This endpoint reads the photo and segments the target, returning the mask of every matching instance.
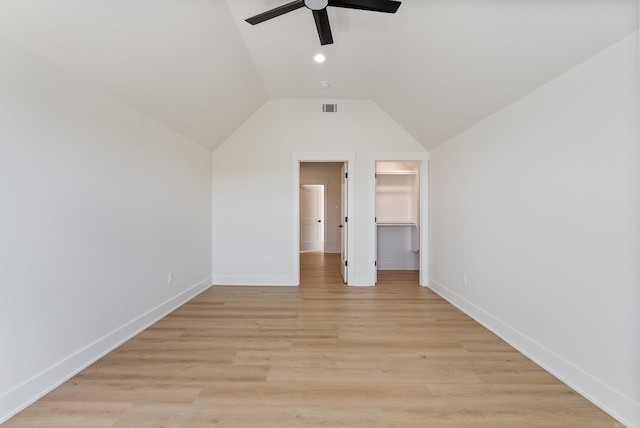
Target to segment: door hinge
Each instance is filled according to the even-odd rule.
[[[377,179],[377,173],[374,173],[374,178]]]
[[[377,261],[374,261],[374,266],[378,267],[377,266]]]
[[[345,266],[348,266],[348,262],[349,261],[345,260]]]
[[[348,221],[348,217],[345,217],[345,223],[349,222]]]
[[[349,178],[348,177],[348,173],[345,173],[345,179]]]
[[[374,217],[374,222],[378,223],[377,222],[377,217]]]

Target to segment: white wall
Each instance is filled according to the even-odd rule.
[[[210,152],[143,115],[113,97],[60,72],[0,38],[0,268],[0,422],[130,336],[211,284],[211,161]],[[167,272],[173,272],[173,284],[167,284]]]
[[[640,427],[640,288],[639,179],[638,36],[636,32],[432,151],[430,165],[430,275],[433,288],[626,424]],[[470,280],[467,286],[461,283],[465,272]]]
[[[355,259],[348,262],[354,266],[355,277],[349,280],[364,284],[370,282],[373,259],[370,254],[369,213],[370,197],[369,152],[424,152],[423,147],[410,136],[373,102],[366,100],[340,100],[337,113],[321,113],[321,100],[270,100],[213,152],[213,198],[216,203],[213,215],[213,272],[215,284],[298,284],[293,263],[293,235],[291,198],[293,182],[293,152],[335,152],[355,153],[355,175],[354,180],[355,212],[349,214],[350,226],[355,228]],[[264,265],[264,257],[269,257],[269,265]]]
[[[341,245],[340,239],[341,237],[339,226],[341,223],[340,219],[341,193],[341,171],[342,163],[310,162],[302,162],[300,166],[300,184],[325,184],[325,243],[325,247],[324,251],[328,253],[340,253]]]
[[[377,229],[377,270],[419,270],[420,266],[419,256],[417,252],[412,251],[412,247],[415,233],[415,226],[385,226],[379,225]]]
[[[419,200],[416,196],[416,188],[419,187],[419,180],[416,174],[384,174],[378,173],[377,178],[376,216],[378,222],[418,222],[418,212]]]

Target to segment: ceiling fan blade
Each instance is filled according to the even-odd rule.
[[[300,8],[304,7],[304,0],[297,0],[286,4],[272,9],[263,13],[256,15],[245,20],[247,22],[253,25],[266,21],[284,14]]]
[[[401,1],[385,0],[329,0],[329,6],[364,10],[391,13],[395,13],[401,5]]]
[[[316,26],[320,40],[321,45],[333,44],[333,40],[330,26],[327,12],[326,8],[319,10],[314,10],[313,13]]]

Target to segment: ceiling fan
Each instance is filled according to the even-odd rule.
[[[246,19],[245,21],[253,25],[269,20],[300,8],[306,7],[312,11],[319,37],[321,45],[333,44],[333,40],[327,12],[326,8],[329,6],[389,13],[395,13],[398,9],[401,3],[400,1],[386,0],[297,0],[291,2]]]

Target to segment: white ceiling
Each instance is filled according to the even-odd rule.
[[[215,148],[268,99],[267,95],[224,0],[0,0],[0,34],[10,40],[79,78],[93,82],[145,113],[206,147]]]
[[[404,0],[396,15],[346,9],[328,8],[335,44],[320,47],[311,12],[303,8],[252,27],[244,19],[291,0],[55,0],[0,0],[0,35],[77,77],[93,82],[152,117],[209,148],[213,149],[269,98],[373,99],[429,150],[615,42],[638,28],[638,0]],[[311,58],[320,51],[328,57],[324,64],[315,64]],[[319,88],[322,79],[332,83],[328,89]]]

